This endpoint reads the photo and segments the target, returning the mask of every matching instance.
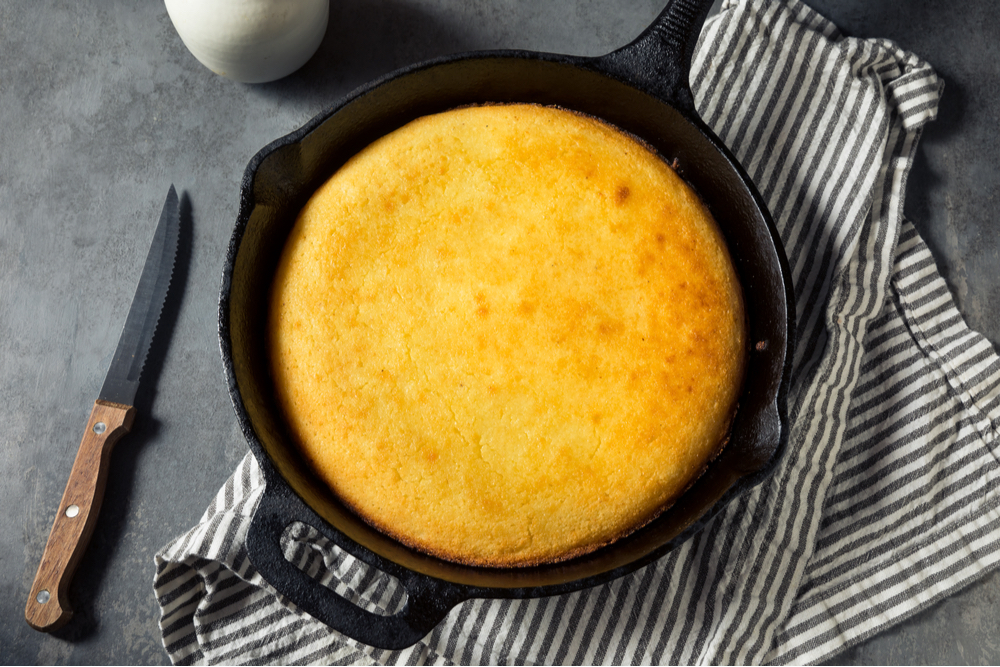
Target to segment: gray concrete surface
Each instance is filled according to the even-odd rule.
[[[457,51],[506,47],[595,55],[627,43],[657,14],[662,0],[334,0],[328,33],[318,55],[297,73],[272,85],[239,85],[210,73],[190,56],[174,31],[161,2],[6,0],[0,4],[0,485],[0,661],[7,663],[165,663],[151,588],[154,551],[193,524],[246,450],[226,395],[216,337],[216,302],[223,257],[237,209],[239,177],[251,156],[268,142],[296,128],[348,90],[404,63]],[[854,35],[891,37],[931,61],[948,82],[939,120],[927,129],[909,188],[907,211],[932,246],[962,311],[995,345],[1000,341],[1000,237],[994,231],[1000,181],[1000,19],[993,0],[970,0],[959,5],[921,0],[900,4],[886,0],[817,0],[811,3]],[[103,514],[70,592],[78,615],[54,636],[34,632],[23,621],[24,602],[85,423],[116,343],[160,206],[171,182],[186,194],[180,267],[157,345],[138,404],[137,426],[115,451]],[[1000,663],[1000,576],[994,573],[947,600],[835,659],[844,664]]]

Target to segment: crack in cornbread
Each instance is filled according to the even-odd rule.
[[[284,249],[270,298],[270,341],[275,389],[293,435],[307,460],[341,500],[372,525],[407,544],[449,560],[479,565],[520,566],[561,560],[596,549],[646,524],[671,504],[696,479],[725,443],[741,386],[745,360],[745,319],[740,288],[723,238],[702,202],[663,160],[633,138],[597,120],[560,109],[526,104],[463,108],[419,119],[369,145],[320,187],[302,210]]]

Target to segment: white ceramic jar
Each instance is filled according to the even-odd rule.
[[[325,34],[329,16],[329,0],[165,0],[166,9],[181,39],[192,54],[203,64],[216,73],[239,82],[258,83],[276,80],[297,70],[315,53]]]

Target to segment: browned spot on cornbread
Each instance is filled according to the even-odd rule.
[[[617,189],[615,193],[615,200],[617,204],[621,205],[625,203],[628,198],[630,194],[630,190],[627,185],[621,184]]]

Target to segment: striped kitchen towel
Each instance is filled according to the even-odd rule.
[[[263,481],[249,454],[196,526],[156,555],[155,593],[162,610],[163,643],[174,663],[813,663],[823,660],[932,604],[995,567],[1000,559],[1000,466],[996,438],[1000,414],[1000,361],[989,342],[964,324],[924,242],[902,213],[906,179],[924,123],[935,118],[942,84],[929,65],[886,40],[845,38],[831,23],[798,1],[730,0],[705,25],[690,79],[700,114],[743,163],[773,213],[792,269],[798,321],[789,410],[791,422],[789,448],[771,478],[719,513],[702,532],[660,560],[612,583],[564,596],[531,600],[469,601],[456,607],[434,631],[408,651],[376,650],[340,636],[276,596],[246,558],[243,538]],[[390,613],[401,605],[401,587],[320,538],[312,528],[296,525],[284,544],[287,555],[311,574],[367,608]]]

